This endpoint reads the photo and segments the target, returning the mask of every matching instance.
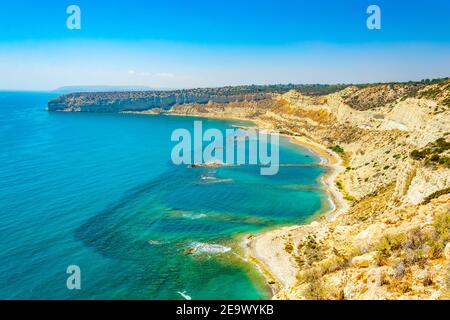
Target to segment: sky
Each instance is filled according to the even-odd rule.
[[[448,77],[450,72],[450,1],[446,0],[369,0],[270,0],[161,0],[157,1],[149,0],[59,0],[49,1],[18,0],[1,3],[0,11],[0,89],[13,90],[49,90],[68,85],[109,85],[148,86],[154,88],[182,88],[248,84],[291,83],[352,83],[419,80],[425,78]],[[65,10],[71,5],[78,5],[81,11],[81,30],[70,30],[65,23],[69,16]],[[370,15],[366,11],[371,4],[378,5],[381,11],[381,30],[368,30],[366,21]]]

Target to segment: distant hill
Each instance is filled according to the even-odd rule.
[[[372,109],[394,103],[399,100],[415,97],[419,98],[424,97],[432,98],[444,106],[450,105],[450,99],[447,94],[449,83],[449,78],[425,80],[415,82],[362,84],[286,84],[229,86],[225,87],[166,90],[147,88],[143,90],[137,87],[123,86],[119,87],[111,86],[93,86],[65,87],[57,89],[62,95],[48,102],[48,111],[107,112],[143,111],[155,108],[168,110],[175,105],[244,102],[254,102],[264,100],[272,100],[274,94],[284,94],[292,90],[311,98],[319,98],[334,93],[341,92],[342,101],[352,108],[361,111]]]
[[[90,86],[65,86],[57,88],[54,92],[64,94],[83,92],[116,92],[137,91],[146,91],[153,90],[152,88],[144,86],[117,86],[97,85]]]

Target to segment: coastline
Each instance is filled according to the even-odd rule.
[[[321,165],[327,166],[328,170],[320,179],[326,192],[329,205],[322,211],[314,215],[313,220],[310,224],[295,225],[280,227],[276,227],[271,230],[263,231],[255,235],[246,235],[242,242],[244,251],[247,258],[263,276],[272,290],[272,299],[276,298],[276,294],[285,288],[287,288],[296,282],[297,268],[297,264],[292,257],[285,249],[285,239],[295,234],[295,239],[303,238],[310,230],[319,224],[314,220],[320,217],[325,217],[331,220],[348,210],[348,204],[343,195],[336,186],[336,179],[339,174],[346,170],[343,166],[343,161],[339,155],[322,145],[303,136],[297,136],[286,134],[281,134],[288,138],[291,143],[307,148],[310,152],[319,156]],[[250,119],[242,117],[227,117],[208,114],[203,115],[175,114],[170,113],[166,115],[194,116],[193,117],[240,121],[248,121],[254,124],[254,127],[262,129],[270,129],[274,126],[269,122],[262,121],[258,119]]]
[[[305,236],[311,228],[316,227],[318,223],[314,220],[309,224],[287,226],[263,232],[254,236],[247,237],[246,246],[246,253],[249,258],[261,272],[272,289],[274,299],[281,289],[286,288],[294,284],[296,280],[297,268],[296,264],[291,255],[286,252],[285,247],[285,240],[289,237],[301,238]],[[345,169],[342,165],[342,159],[335,153],[329,150],[324,146],[319,144],[304,137],[290,136],[290,142],[304,147],[320,157],[322,164],[326,165],[329,169],[321,178],[321,182],[324,186],[331,206],[314,217],[321,216],[331,219],[344,212],[348,209],[348,204],[341,193],[338,189],[335,182],[338,175]]]
[[[303,136],[298,136],[286,134],[281,134],[289,139],[289,142],[303,147],[320,157],[320,164],[328,168],[328,170],[320,179],[327,194],[329,205],[314,215],[311,223],[291,226],[275,227],[271,230],[263,231],[255,235],[245,235],[241,242],[246,257],[264,277],[267,283],[272,288],[272,299],[276,298],[276,294],[282,290],[296,283],[297,268],[297,264],[292,257],[285,249],[285,241],[288,237],[294,240],[302,238],[313,228],[318,226],[318,222],[314,221],[319,217],[325,217],[332,220],[338,215],[343,213],[348,210],[348,204],[343,195],[336,186],[336,179],[339,174],[345,170],[342,164],[343,161],[339,155],[322,145]],[[274,126],[269,122],[262,121],[258,119],[250,119],[242,117],[224,116],[220,116],[212,114],[190,114],[162,113],[162,115],[171,116],[184,116],[222,120],[243,121],[250,122],[254,124],[253,128],[266,129],[270,129]],[[130,113],[150,115],[155,113],[131,112]],[[250,126],[237,126],[244,128],[250,128]]]

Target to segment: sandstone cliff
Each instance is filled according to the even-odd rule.
[[[262,93],[235,93],[231,90],[195,89],[190,90],[164,91],[121,92],[87,93],[75,93],[61,96],[48,102],[48,111],[96,112],[113,112],[136,111],[142,111],[156,108],[167,109],[178,104],[187,104],[191,103],[202,104],[209,102],[214,102],[227,103],[232,102],[255,101],[266,98],[266,94]]]
[[[275,93],[284,93],[291,89],[296,89],[302,92],[314,95],[335,92],[348,86],[344,85],[290,85],[262,85],[236,86],[213,88],[204,88],[164,91],[158,91],[154,90],[148,91],[91,92],[85,92],[66,94],[49,101],[47,108],[50,111],[95,112],[113,112],[136,111],[144,111],[155,108],[167,109],[175,105],[192,104],[205,104],[209,102],[223,103],[253,101],[257,101],[268,98]]]

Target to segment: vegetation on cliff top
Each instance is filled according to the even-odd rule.
[[[411,158],[417,161],[423,161],[425,165],[433,165],[442,166],[450,169],[450,157],[448,156],[448,152],[450,149],[450,141],[447,141],[447,138],[445,136],[440,138],[435,141],[428,144],[424,148],[417,150],[413,150],[410,154]]]
[[[65,110],[95,112],[118,112],[136,110],[146,110],[154,108],[161,108],[166,109],[177,104],[188,104],[192,103],[203,104],[210,102],[217,102],[222,103],[231,102],[258,101],[271,98],[270,94],[283,94],[293,89],[306,96],[316,97],[323,96],[344,90],[343,96],[344,102],[353,108],[360,110],[365,110],[385,105],[411,96],[437,98],[441,104],[449,104],[450,98],[447,94],[450,88],[450,79],[436,79],[416,82],[373,84],[286,84],[260,85],[249,85],[171,90],[158,90],[111,92],[80,92],[63,95],[48,102],[48,110],[53,111]],[[346,91],[348,87],[353,87]]]

